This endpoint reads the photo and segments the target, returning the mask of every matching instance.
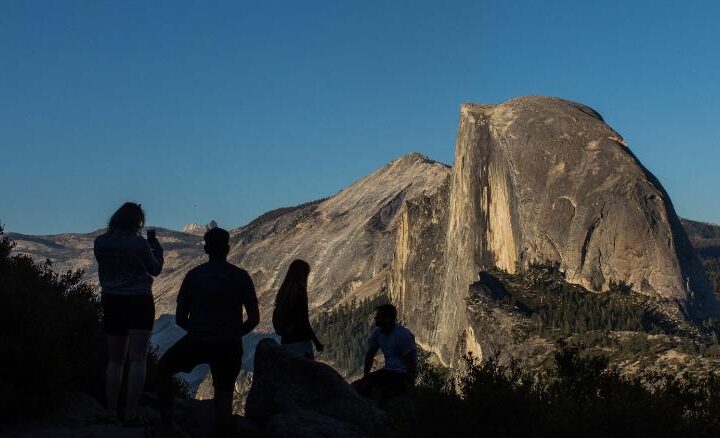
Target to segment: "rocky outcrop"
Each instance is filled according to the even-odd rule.
[[[718,314],[718,305],[667,194],[656,178],[640,164],[619,134],[606,125],[600,115],[586,106],[560,99],[545,97],[524,97],[496,105],[462,105],[455,158],[449,190],[447,218],[443,219],[442,204],[436,202],[415,226],[421,234],[445,221],[446,227],[442,257],[438,248],[414,256],[414,260],[405,260],[401,265],[418,265],[413,275],[393,282],[392,296],[406,307],[413,307],[419,296],[407,293],[407,285],[423,281],[422,266],[442,274],[440,281],[423,288],[439,291],[433,301],[439,305],[427,319],[420,319],[411,324],[423,342],[430,345],[446,363],[457,357],[457,346],[470,343],[467,307],[468,289],[484,266],[494,266],[513,272],[536,262],[558,262],[569,280],[593,291],[606,291],[612,281],[633,284],[634,290],[678,306],[692,319]],[[398,247],[412,238],[398,237]],[[407,252],[397,251],[398,259]]]
[[[383,414],[370,402],[360,397],[343,378],[332,368],[325,364],[309,360],[286,352],[273,340],[268,339],[259,342],[255,355],[255,371],[252,385],[246,401],[245,414],[247,418],[262,425],[270,436],[295,437],[326,436],[368,437],[381,435],[385,421]]]

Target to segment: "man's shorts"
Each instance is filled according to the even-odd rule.
[[[144,330],[151,331],[155,320],[155,307],[152,295],[119,295],[103,293],[101,297],[101,303],[103,310],[103,317],[105,330],[108,335],[119,336],[124,336],[128,334],[128,330]]]
[[[364,397],[373,398],[381,400],[405,394],[408,390],[408,379],[406,373],[393,371],[384,369],[380,369],[371,373],[359,380],[353,383],[353,386],[359,394]]]

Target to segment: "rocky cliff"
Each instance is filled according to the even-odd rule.
[[[425,309],[427,317],[410,321],[422,342],[430,346],[447,363],[457,356],[458,348],[478,348],[467,314],[468,287],[485,267],[496,266],[509,272],[521,270],[533,263],[558,262],[568,280],[598,292],[608,289],[612,282],[631,283],[635,291],[678,305],[689,318],[701,318],[718,314],[718,304],[709,288],[707,279],[664,189],[654,176],[636,159],[620,135],[610,128],[594,110],[574,102],[548,97],[523,97],[497,105],[462,105],[447,206],[441,196],[425,201],[428,206],[421,212],[411,204],[403,214],[415,218],[414,224],[402,229],[397,241],[396,270],[404,273],[393,277],[391,296],[406,311],[418,308],[418,303],[431,301],[436,305]],[[406,248],[409,242],[425,234],[441,236],[440,243],[414,254]],[[428,270],[434,272],[432,286],[425,283]]]

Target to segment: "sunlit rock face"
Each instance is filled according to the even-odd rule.
[[[402,322],[412,328],[416,336],[416,341],[426,350],[437,351],[435,331],[447,322],[439,319],[439,312],[443,304],[440,294],[442,281],[445,273],[444,256],[447,227],[449,172],[438,185],[434,191],[405,202],[398,221],[389,288],[391,300],[397,307]]]
[[[605,124],[601,116],[590,108],[570,101],[546,97],[523,97],[497,105],[462,105],[453,170],[450,179],[446,217],[439,202],[413,225],[421,232],[428,232],[433,217],[446,228],[444,241],[410,261],[407,255],[411,250],[396,251],[401,266],[410,266],[425,258],[427,269],[440,276],[441,280],[432,284],[436,294],[430,314],[415,325],[421,341],[431,346],[445,362],[451,362],[461,344],[469,345],[466,301],[468,288],[483,266],[495,266],[513,272],[535,262],[559,262],[568,280],[595,291],[607,290],[611,281],[631,283],[637,292],[658,297],[680,306],[690,318],[700,318],[718,313],[718,306],[667,194],[655,177],[645,169],[628,148],[621,136]],[[408,285],[424,281],[421,267],[417,267],[418,282],[395,274],[392,293],[406,307],[415,308],[418,297],[407,292]],[[397,242],[401,246],[413,237],[401,237]]]
[[[311,266],[308,291],[312,316],[341,304],[367,299],[387,290],[396,239],[396,232],[404,203],[434,192],[450,172],[448,166],[433,161],[419,154],[410,154],[394,160],[371,174],[350,185],[331,197],[299,206],[267,213],[244,227],[232,231],[230,260],[247,270],[255,282],[261,309],[261,330],[270,330],[271,314],[276,294],[290,263],[297,258],[308,261]]]

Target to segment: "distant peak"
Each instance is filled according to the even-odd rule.
[[[203,234],[207,231],[214,228],[218,227],[216,220],[211,220],[208,224],[204,225],[200,225],[194,222],[183,227],[182,231],[186,233],[195,234]]]
[[[435,164],[439,162],[431,159],[427,156],[421,153],[413,152],[397,158],[389,162],[387,166],[400,165],[411,165],[416,163],[431,164]]]

